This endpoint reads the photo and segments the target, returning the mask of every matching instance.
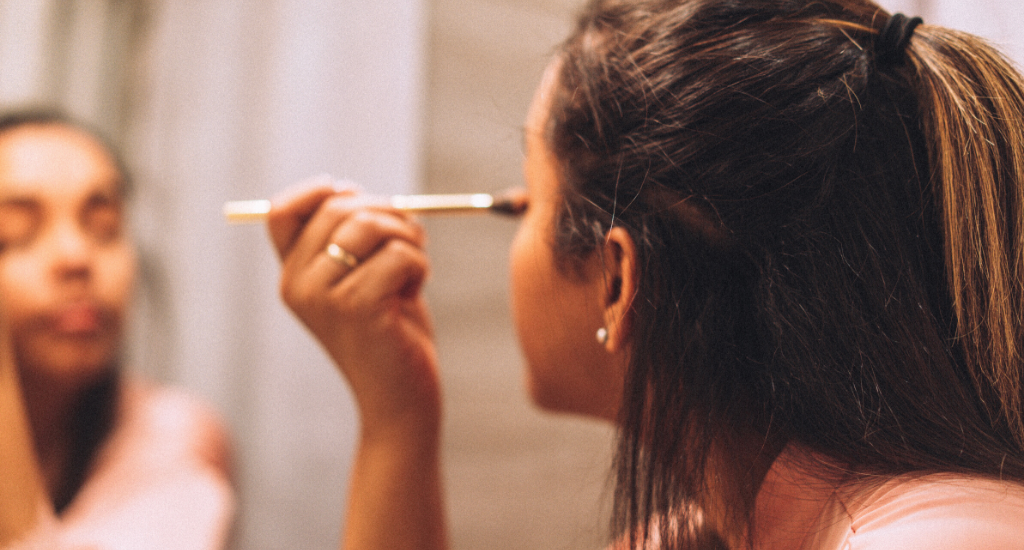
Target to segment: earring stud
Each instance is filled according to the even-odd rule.
[[[607,328],[603,327],[596,330],[596,339],[599,344],[604,345],[608,342],[609,334]]]

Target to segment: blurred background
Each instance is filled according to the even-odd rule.
[[[268,197],[297,179],[322,173],[354,180],[376,193],[494,191],[521,184],[521,126],[532,92],[554,47],[569,31],[581,0],[0,0],[0,108],[53,103],[102,128],[125,153],[135,178],[134,222],[143,254],[144,279],[136,309],[129,364],[134,371],[188,388],[217,406],[234,434],[240,503],[234,549],[336,548],[356,423],[347,390],[317,346],[280,305],[276,288],[277,263],[261,226],[227,226],[220,215],[224,200]],[[609,470],[614,435],[609,427],[579,418],[545,414],[532,408],[523,391],[520,358],[508,314],[506,258],[515,223],[500,218],[427,219],[434,273],[426,291],[433,308],[446,392],[445,472],[454,550],[595,549],[604,543],[609,504]],[[888,0],[885,7],[989,37],[1020,63],[1024,61],[1023,23],[1014,0]]]

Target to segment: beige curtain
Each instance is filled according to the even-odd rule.
[[[148,2],[141,0],[0,0],[0,105],[7,107],[35,104],[58,105],[77,117],[92,122],[116,142],[121,143],[127,129],[132,84],[136,76],[133,55],[142,39]]]
[[[361,181],[369,190],[381,193],[408,191],[418,186],[423,15],[419,0],[219,0],[160,2],[154,9],[135,93],[136,101],[128,140],[141,182],[137,223],[145,250],[160,261],[159,298],[145,303],[150,321],[138,339],[137,363],[159,376],[189,386],[218,405],[230,421],[234,433],[242,498],[237,547],[246,549],[329,548],[337,545],[355,417],[342,382],[319,348],[282,307],[277,292],[278,267],[262,226],[226,226],[219,209],[225,200],[268,197],[295,180],[324,172]]]

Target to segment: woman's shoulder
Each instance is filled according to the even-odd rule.
[[[1004,549],[1024,549],[1024,484],[969,475],[949,474],[931,474],[912,476],[900,476],[871,489],[848,493],[841,501],[851,521],[848,541],[850,550],[887,549],[891,548],[936,550],[969,548]]]
[[[766,477],[758,497],[756,531],[757,548],[768,550],[798,549],[805,550],[959,550],[965,548],[982,548],[995,550],[1024,549],[1024,483],[951,473],[916,474],[843,480],[823,473],[843,470],[833,460],[793,446],[782,453]]]
[[[134,378],[127,378],[124,383],[117,424],[114,434],[121,444],[150,450],[145,454],[157,453],[169,461],[194,460],[227,473],[230,463],[230,438],[222,418],[212,406],[181,388],[168,385],[160,385]]]
[[[101,449],[80,492],[61,518],[60,535],[68,547],[222,549],[229,533],[234,509],[234,491],[231,483],[229,441],[224,425],[211,407],[182,390],[126,378],[122,383],[114,429]]]

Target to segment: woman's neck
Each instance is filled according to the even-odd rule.
[[[704,507],[705,518],[724,539],[729,548],[744,548],[749,540],[749,521],[756,505],[756,497],[772,465],[786,446],[758,434],[721,442],[713,450],[707,474],[710,501]]]
[[[754,530],[750,536],[754,547],[769,550],[786,550],[803,547],[807,541],[813,539],[829,503],[834,501],[838,491],[849,481],[849,468],[824,455],[820,455],[798,444],[790,444],[781,453],[763,480],[756,500]]]

